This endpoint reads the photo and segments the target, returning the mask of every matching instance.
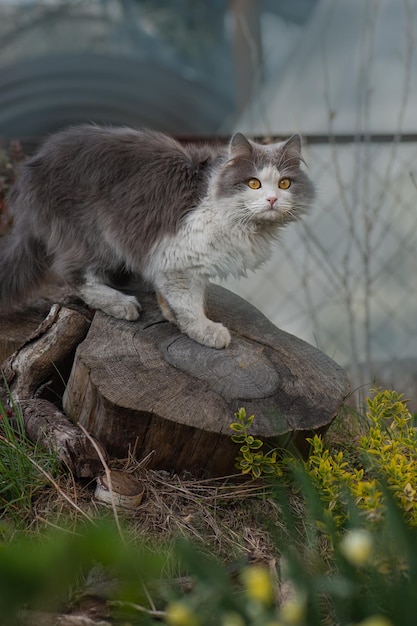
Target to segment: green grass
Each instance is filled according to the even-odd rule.
[[[144,504],[135,512],[118,511],[120,527],[116,525],[111,509],[101,508],[93,500],[93,486],[76,483],[57,467],[55,459],[26,439],[18,411],[0,407],[0,462],[1,484],[0,503],[3,520],[7,520],[0,542],[0,612],[5,626],[14,625],[21,610],[64,613],[80,603],[93,587],[107,613],[107,623],[127,626],[166,624],[170,626],[413,626],[417,609],[417,529],[408,523],[406,513],[389,485],[380,482],[384,495],[384,514],[373,526],[350,493],[342,493],[346,514],[342,524],[335,520],[302,460],[292,462],[284,477],[270,476],[267,483],[248,479],[243,483],[220,480],[198,480],[168,476],[130,463],[129,467],[147,484]],[[350,414],[349,443],[345,445],[346,415],[334,424],[326,439],[326,447],[336,454],[339,446],[354,466],[362,462],[358,445],[370,425]],[[397,397],[381,395],[381,403],[411,426],[411,420]],[[99,564],[104,574],[99,584],[90,581]],[[391,425],[390,416],[384,412],[384,421]],[[368,407],[378,410],[379,404]]]
[[[35,499],[58,471],[58,464],[54,455],[41,449],[26,438],[21,412],[16,405],[4,406],[0,401],[0,514],[3,522],[11,523],[18,528],[23,528],[30,522],[33,510],[33,503]]]

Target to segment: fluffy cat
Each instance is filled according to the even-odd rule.
[[[284,142],[265,146],[254,143],[237,132],[228,146],[184,145],[156,131],[81,125],[53,134],[34,156],[26,161],[10,194],[9,207],[14,220],[12,232],[3,240],[0,255],[0,304],[5,310],[37,288],[52,271],[77,289],[87,304],[117,318],[136,321],[141,307],[136,298],[114,288],[111,278],[122,271],[141,276],[155,287],[164,317],[178,325],[181,331],[205,346],[223,348],[230,343],[230,332],[221,324],[207,319],[204,309],[205,289],[210,277],[238,276],[258,267],[268,259],[272,242],[284,225],[300,218],[310,205],[314,195],[313,185],[301,167],[301,138],[296,134]]]

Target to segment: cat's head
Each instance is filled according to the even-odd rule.
[[[233,219],[249,224],[266,225],[282,225],[300,218],[310,206],[314,197],[314,186],[301,167],[301,149],[302,143],[300,135],[294,135],[286,141],[267,145],[261,145],[248,140],[243,134],[237,133],[231,139],[228,158],[217,174],[215,194],[220,199],[230,199],[230,208],[234,212]]]

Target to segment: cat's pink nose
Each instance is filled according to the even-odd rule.
[[[277,197],[268,197],[267,200],[270,203],[271,207],[272,208],[277,199]]]

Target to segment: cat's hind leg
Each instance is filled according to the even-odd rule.
[[[85,277],[83,283],[77,287],[81,297],[90,307],[101,310],[112,317],[133,321],[139,318],[141,307],[136,297],[125,294],[105,284],[94,274],[88,273]]]

